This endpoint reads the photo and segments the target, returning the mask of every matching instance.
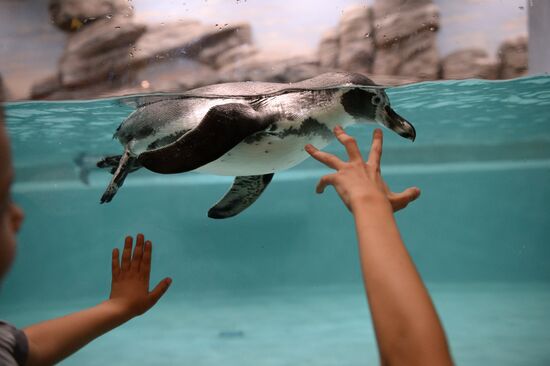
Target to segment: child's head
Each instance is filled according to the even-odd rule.
[[[3,99],[3,90],[1,76],[0,79],[0,279],[5,275],[11,264],[15,255],[16,240],[15,236],[23,220],[23,211],[11,201],[10,194],[10,189],[14,174],[11,159],[9,140],[7,134],[4,124],[4,117],[2,105]]]

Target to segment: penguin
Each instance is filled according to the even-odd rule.
[[[403,137],[414,141],[416,134],[413,125],[395,112],[384,89],[362,74],[342,72],[332,72],[294,83],[242,82],[223,83],[198,88],[179,94],[165,94],[128,97],[121,102],[135,105],[136,109],[120,125],[114,135],[124,148],[123,154],[104,158],[97,163],[98,167],[110,170],[113,176],[100,202],[109,203],[125,180],[128,174],[142,168],[161,174],[174,174],[192,171],[236,177],[230,189],[207,213],[210,218],[220,219],[235,216],[254,203],[272,180],[274,173],[297,165],[309,156],[304,149],[307,143],[322,149],[334,138],[332,131],[336,125],[347,126],[358,123],[379,123]]]

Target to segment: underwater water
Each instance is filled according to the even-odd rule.
[[[16,176],[14,198],[26,212],[26,220],[19,238],[18,257],[0,293],[0,317],[21,326],[93,305],[109,297],[110,283],[110,250],[122,246],[124,235],[142,232],[154,243],[152,282],[171,275],[174,283],[161,301],[148,313],[105,335],[62,363],[68,365],[147,365],[362,365],[379,363],[375,341],[362,284],[352,219],[332,189],[319,196],[313,192],[318,178],[329,171],[311,158],[294,168],[278,174],[257,202],[237,217],[221,221],[207,218],[206,211],[227,189],[233,178],[190,173],[165,177],[144,170],[131,175],[110,204],[98,204],[111,175],[94,169],[86,186],[80,179],[74,159],[82,153],[91,158],[120,153],[121,147],[111,137],[118,124],[133,110],[114,99],[84,101],[8,103],[7,123],[15,158]],[[448,337],[457,365],[549,365],[550,357],[550,76],[538,76],[506,81],[469,80],[421,83],[387,89],[395,111],[413,123],[418,134],[414,144],[386,130],[382,171],[390,187],[397,192],[414,184],[422,189],[422,197],[396,216],[403,238],[432,295]],[[349,127],[366,155],[374,125]],[[325,149],[343,156],[343,150],[335,141]]]

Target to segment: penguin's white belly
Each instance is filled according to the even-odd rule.
[[[238,145],[220,158],[212,162],[197,169],[196,171],[221,175],[238,176],[259,175],[271,173],[290,168],[298,164],[310,156],[304,149],[304,146],[309,143],[319,148],[325,147],[330,141],[320,136],[299,136],[293,135],[282,138],[275,136],[267,136],[255,143],[250,144],[243,142]]]

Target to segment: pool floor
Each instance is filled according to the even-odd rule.
[[[95,341],[78,353],[61,364],[82,366],[104,364],[129,365],[315,365],[375,365],[379,363],[369,312],[362,288],[357,286],[340,287],[290,288],[269,290],[259,293],[189,293],[184,296],[168,292],[158,305],[145,315],[128,323]],[[430,290],[446,329],[456,365],[550,365],[550,360],[550,285],[539,283],[518,283],[514,284],[494,283],[456,284],[430,284]],[[60,315],[91,305],[95,301],[81,301],[70,304],[48,304],[37,310],[36,304],[28,304],[28,310],[21,306],[1,309],[3,317],[19,326],[43,319]]]

